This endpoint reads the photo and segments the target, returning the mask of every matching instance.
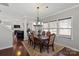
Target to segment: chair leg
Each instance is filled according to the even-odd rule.
[[[52,44],[52,49],[54,52],[54,46]]]
[[[30,44],[31,46],[32,42],[30,39]]]
[[[29,43],[29,38],[28,40],[28,45]]]
[[[34,50],[35,48],[35,42],[33,46],[34,46]]]
[[[47,53],[49,53],[49,46],[47,46]]]
[[[28,39],[28,44],[32,45],[31,44],[31,40],[29,39]]]
[[[44,44],[40,44],[40,53],[42,53],[43,45]]]
[[[31,39],[29,40],[30,42],[30,46],[31,44]]]

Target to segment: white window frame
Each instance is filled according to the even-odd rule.
[[[48,32],[49,30],[49,22],[45,22],[42,24],[47,23],[48,23],[48,27],[46,27],[48,28],[42,28],[44,32],[45,30],[46,29]]]
[[[52,27],[54,28],[50,27],[50,21],[51,22],[58,22],[55,20],[51,21],[50,20],[49,25],[49,31],[55,29],[56,29],[56,35],[57,33],[57,27]],[[57,26],[57,23],[56,24]]]
[[[47,23],[48,23],[48,28],[42,28],[44,29],[48,29],[49,32],[50,30],[51,29],[57,29],[56,34],[56,35],[61,37],[64,38],[68,39],[72,39],[72,25],[73,21],[72,23],[73,19],[72,17],[66,17],[68,18],[58,19],[54,21],[44,22]],[[69,20],[67,19],[71,19],[71,28],[59,28],[59,19],[60,21],[65,20]],[[71,34],[69,35],[60,35],[59,33],[59,29],[71,29]],[[57,28],[50,28],[49,22],[50,23],[51,22],[57,22]]]
[[[71,39],[72,37],[72,17],[67,17],[69,18],[59,19],[57,20],[58,24],[57,22],[58,26],[58,31],[57,29],[58,33],[58,37],[59,36],[63,38]],[[67,19],[71,19],[71,28],[59,28],[59,21],[65,20],[69,20]],[[63,35],[59,34],[59,29],[70,29],[71,31],[70,35]]]

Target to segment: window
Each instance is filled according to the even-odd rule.
[[[57,34],[57,21],[51,21],[53,22],[49,22],[50,32],[53,33]]]
[[[50,32],[53,33],[57,34],[57,29],[50,29]]]
[[[58,21],[58,25],[59,35],[71,35],[71,28],[72,30],[71,22],[71,18],[67,19],[60,20]]]
[[[46,31],[47,33],[48,29],[48,23],[43,23],[43,31]]]
[[[43,30],[46,31],[50,30],[51,33],[54,33],[59,35],[71,37],[71,33],[72,27],[71,25],[72,19],[71,17],[67,17],[69,18],[60,19],[48,22],[49,23],[44,23],[43,26]]]
[[[48,23],[44,23],[43,26],[43,28],[48,28]]]

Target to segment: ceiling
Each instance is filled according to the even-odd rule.
[[[76,3],[43,3],[39,4],[31,3],[9,3],[9,6],[1,5],[0,4],[0,8],[1,12],[0,10],[0,15],[3,14],[4,14],[17,19],[19,18],[26,17],[36,17],[37,16],[37,12],[36,7],[39,6],[40,8],[40,16],[43,17],[48,16],[60,11],[65,9],[68,8],[69,8],[75,5],[79,5]]]

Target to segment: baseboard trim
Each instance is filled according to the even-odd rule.
[[[12,47],[12,44],[11,46],[3,47],[0,48],[0,50],[6,49]]]
[[[78,49],[74,48],[71,47],[60,43],[55,42],[55,44],[56,44],[69,48],[75,51],[79,51]]]

